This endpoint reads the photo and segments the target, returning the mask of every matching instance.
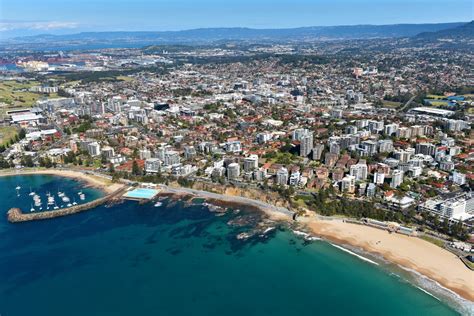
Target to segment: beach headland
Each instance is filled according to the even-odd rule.
[[[205,199],[207,202],[221,206],[234,207],[239,207],[239,206],[261,211],[268,215],[271,218],[275,220],[283,220],[287,221],[292,219],[293,212],[284,207],[275,206],[264,202],[239,196],[229,195],[225,195],[217,193],[186,188],[178,188],[162,185],[161,184],[159,196],[167,196],[175,198],[173,199],[179,198],[183,199],[191,197]]]

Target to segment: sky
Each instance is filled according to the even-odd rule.
[[[474,20],[473,0],[0,0],[0,36],[4,38],[36,34],[56,34],[75,33],[85,31],[155,31],[178,30],[197,28],[222,27],[284,28],[307,26],[370,24],[422,23],[460,22]]]

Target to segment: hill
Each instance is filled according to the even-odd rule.
[[[462,26],[466,23],[441,23],[439,24],[412,24],[378,25],[328,26],[319,26],[279,29],[226,28],[212,28],[159,32],[150,31],[142,32],[87,32],[64,35],[51,35],[47,34],[9,39],[3,40],[0,45],[5,48],[21,48],[50,50],[59,49],[84,49],[114,47],[140,47],[158,44],[187,44],[214,43],[220,41],[288,42],[301,41],[342,40],[411,37],[421,33],[438,32]]]
[[[449,39],[453,40],[460,39],[474,39],[474,21],[455,27],[441,30],[433,32],[424,32],[419,34],[415,36],[415,39],[424,40],[436,40]]]

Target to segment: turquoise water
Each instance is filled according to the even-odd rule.
[[[65,191],[78,191],[78,184],[71,180],[45,176],[0,178],[0,202],[3,215],[0,219],[0,312],[2,316],[21,315],[276,315],[458,315],[453,309],[378,266],[365,262],[322,241],[306,242],[284,228],[278,228],[264,235],[242,240],[235,238],[240,233],[251,229],[262,220],[261,215],[243,210],[239,213],[231,211],[220,217],[201,205],[186,206],[181,203],[167,202],[161,207],[128,201],[110,207],[102,206],[90,211],[58,219],[17,224],[8,224],[5,212],[11,207],[29,208],[29,200],[17,198],[13,189],[19,183],[26,188],[32,185],[37,192],[40,188],[59,186]],[[100,194],[89,190],[87,195]]]
[[[154,197],[158,194],[159,191],[154,189],[141,188],[137,188],[126,193],[126,197],[130,198],[141,199],[150,199]]]

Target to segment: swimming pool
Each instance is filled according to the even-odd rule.
[[[159,190],[154,189],[142,188],[139,188],[129,191],[125,194],[124,193],[124,198],[137,199],[151,199],[155,197],[159,192]]]

